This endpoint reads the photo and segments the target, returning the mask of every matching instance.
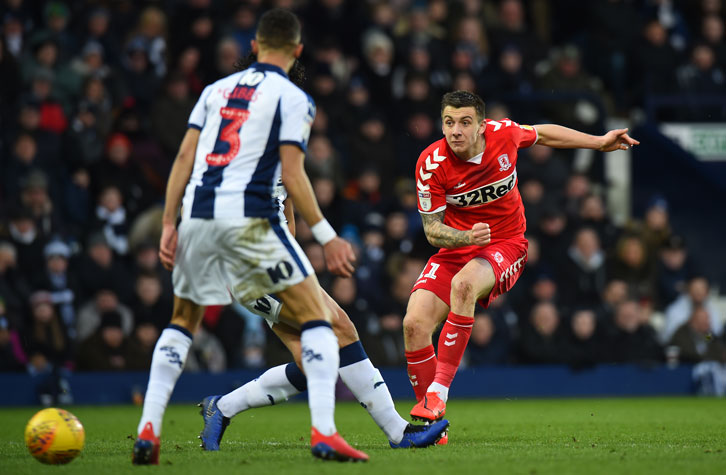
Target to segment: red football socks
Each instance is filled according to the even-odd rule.
[[[441,331],[438,344],[438,363],[435,374],[434,381],[448,388],[450,387],[460,363],[467,345],[473,327],[474,319],[471,317],[459,315],[450,312],[446,321]]]
[[[434,377],[437,371],[437,360],[433,345],[430,345],[421,349],[413,351],[406,351],[405,354],[407,361],[407,367],[409,378],[414,390],[417,402],[423,399],[430,384],[434,381]]]

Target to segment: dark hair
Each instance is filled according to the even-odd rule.
[[[296,59],[288,74],[288,76],[291,82],[300,88],[303,88],[306,78],[305,69],[301,62]],[[257,56],[251,50],[247,55],[238,59],[234,66],[237,71],[242,71],[250,67],[253,63],[257,62]]]
[[[287,10],[277,8],[268,11],[262,15],[258,24],[256,36],[257,41],[267,47],[274,49],[280,49],[295,46],[300,42],[301,34],[301,27],[296,15]]]
[[[443,114],[444,109],[448,106],[455,108],[472,107],[474,108],[479,120],[483,120],[485,116],[485,105],[482,99],[474,93],[462,90],[445,93],[441,102],[441,113]]]

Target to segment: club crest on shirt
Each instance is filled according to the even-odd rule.
[[[423,211],[427,211],[431,209],[431,193],[429,192],[425,192],[419,191],[418,194],[420,204]]]
[[[501,264],[504,260],[504,258],[502,254],[498,251],[493,255],[493,257],[497,264]]]
[[[498,162],[500,166],[499,171],[506,171],[510,169],[512,165],[509,160],[508,154],[503,154],[497,158]]]

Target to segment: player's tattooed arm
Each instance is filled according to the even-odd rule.
[[[421,213],[422,220],[425,234],[430,244],[436,247],[443,248],[455,248],[472,245],[471,235],[471,231],[464,231],[453,228],[444,224],[444,217],[445,211],[441,211],[436,213],[428,214]]]

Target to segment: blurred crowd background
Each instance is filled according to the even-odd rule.
[[[420,152],[440,135],[439,101],[442,93],[456,88],[477,91],[487,103],[487,117],[529,123],[552,122],[600,134],[607,118],[724,122],[723,108],[681,101],[649,117],[648,102],[655,95],[682,97],[723,92],[726,66],[723,0],[488,0],[296,1],[289,0],[43,1],[3,0],[0,22],[0,370],[41,374],[56,370],[147,370],[158,333],[169,321],[172,302],[171,275],[160,266],[157,255],[162,201],[166,179],[193,105],[205,85],[235,71],[235,62],[249,51],[257,20],[265,9],[276,6],[294,9],[302,20],[307,89],[318,105],[305,163],[322,209],[335,228],[354,244],[359,261],[354,279],[340,279],[326,273],[322,250],[300,219],[297,234],[324,287],[351,316],[374,363],[383,367],[404,365],[402,322],[410,289],[434,249],[427,244],[417,210],[413,168]],[[668,200],[657,194],[627,222],[615,224],[607,207],[600,155],[588,166],[574,166],[573,153],[536,146],[520,152],[518,173],[528,221],[529,259],[523,276],[512,291],[485,310],[479,309],[465,361],[467,365],[563,363],[580,369],[601,363],[724,360],[723,318],[697,252],[670,226]],[[260,319],[235,306],[209,308],[190,355],[189,370],[265,367],[291,359]]]

